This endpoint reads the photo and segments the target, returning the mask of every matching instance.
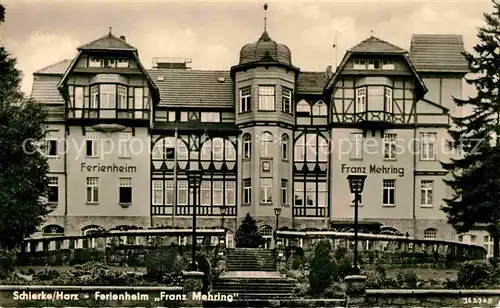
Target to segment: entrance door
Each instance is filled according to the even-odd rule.
[[[263,226],[260,228],[260,232],[264,240],[264,248],[266,249],[270,249],[272,248],[273,236],[273,232],[272,227],[265,225],[267,226]]]

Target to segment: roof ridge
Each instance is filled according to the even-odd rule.
[[[33,73],[33,74],[42,73],[42,71],[46,70],[50,68],[52,68],[65,62],[66,61],[72,62],[71,61],[73,60],[71,59],[65,59],[61,60],[55,63],[49,65],[38,70]]]
[[[154,72],[169,71],[173,71],[178,72],[176,71],[186,72],[190,71],[191,72],[217,72],[230,73],[230,70],[211,70],[193,69],[189,69],[163,68],[150,68],[152,69],[147,69],[148,72]]]
[[[91,49],[93,48],[88,48],[93,45],[97,42],[103,39],[107,38],[111,38],[117,40],[123,44],[129,49],[138,50],[133,46],[131,45],[127,42],[115,36],[111,33],[107,33],[107,34],[92,41],[79,46],[77,49],[79,50],[82,49]]]
[[[371,41],[374,42],[372,41],[383,43],[388,45],[392,48],[396,49],[398,51],[396,52],[407,53],[408,51],[387,41],[381,39],[375,36],[372,35],[370,36],[354,46],[349,49],[348,51],[352,52],[352,51],[356,52],[356,50],[354,49],[361,47],[362,45],[367,43]]]

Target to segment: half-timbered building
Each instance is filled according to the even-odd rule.
[[[53,209],[41,233],[73,234],[123,226],[190,226],[196,197],[198,224],[204,227],[220,226],[221,222],[221,207],[226,207],[225,226],[233,233],[247,212],[256,218],[265,236],[269,238],[275,227],[274,208],[282,208],[278,226],[293,228],[345,228],[353,218],[353,198],[348,189],[347,173],[362,172],[368,175],[360,207],[361,223],[382,226],[382,230],[418,237],[456,239],[456,235],[440,208],[442,199],[451,193],[442,181],[445,175],[439,162],[447,158],[447,131],[452,113],[456,112],[452,97],[462,94],[462,80],[468,65],[460,54],[464,49],[461,35],[413,35],[409,52],[372,35],[347,51],[338,68],[317,72],[302,71],[293,64],[289,47],[274,41],[265,30],[257,41],[244,45],[240,51],[239,63],[225,71],[189,69],[188,64],[157,59],[151,69],[146,69],[139,59],[138,50],[123,38],[110,33],[77,49],[78,53],[74,59],[65,60],[35,72],[32,96],[49,108],[47,151],[51,168],[49,204]],[[194,168],[202,170],[202,178],[198,194],[194,195],[189,186],[186,171]]]

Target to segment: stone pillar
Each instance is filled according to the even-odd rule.
[[[344,279],[346,283],[346,308],[353,307],[361,307],[365,304],[366,294],[365,292],[366,288],[366,281],[367,277],[360,275],[354,275],[350,276],[346,276]]]
[[[286,270],[286,262],[285,249],[285,245],[283,245],[284,239],[282,238],[277,238],[277,244],[275,248],[275,250],[276,264],[278,272],[282,272]]]
[[[203,281],[204,273],[197,271],[188,271],[183,273],[183,293],[187,295],[187,298],[185,303],[187,307],[202,307],[203,303],[198,296],[201,291],[203,287]]]

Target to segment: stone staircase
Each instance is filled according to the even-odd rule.
[[[221,275],[218,280],[214,285],[211,294],[218,294],[232,295],[235,300],[231,302],[225,301],[204,301],[204,307],[270,307],[270,301],[283,300],[292,300],[294,297],[295,280],[289,278],[283,277],[279,274],[276,268],[276,263],[274,250],[241,248],[227,250],[227,265],[228,271]]]
[[[275,255],[273,250],[265,249],[243,248],[236,248],[232,249],[227,249],[227,271],[277,271],[276,266],[276,262]]]

